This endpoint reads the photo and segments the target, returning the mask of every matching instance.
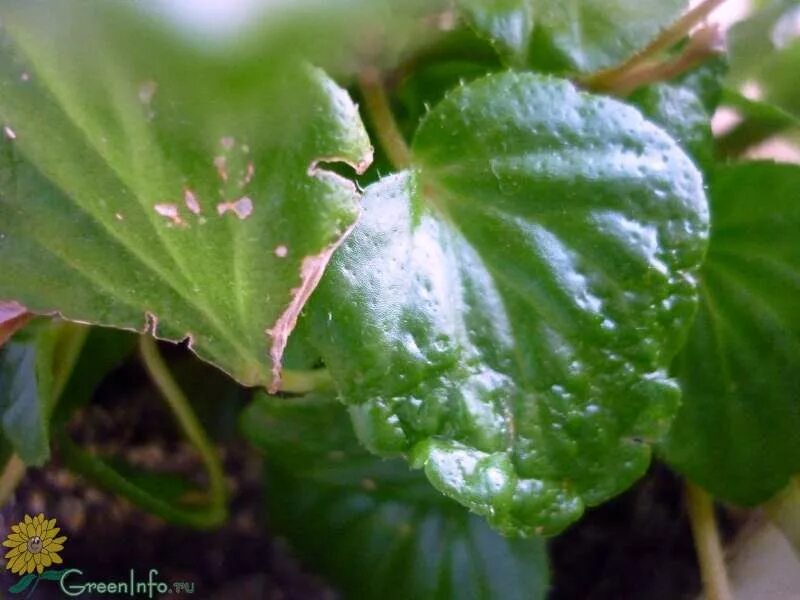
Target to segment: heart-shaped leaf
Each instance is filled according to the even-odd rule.
[[[657,438],[668,426],[680,394],[665,370],[681,343],[695,308],[695,273],[703,258],[707,236],[707,207],[700,174],[676,143],[632,108],[614,100],[577,92],[568,82],[526,74],[493,75],[456,90],[423,120],[413,146],[413,170],[384,179],[366,190],[362,220],[335,259],[309,306],[307,325],[351,412],[359,437],[368,448],[382,455],[406,454],[425,471],[435,486],[507,532],[556,532],[578,517],[584,508],[620,492],[645,471],[651,453],[646,441]]]
[[[300,309],[313,290],[333,251],[356,219],[359,198],[353,183],[323,168],[324,161],[342,161],[363,172],[371,160],[371,147],[355,106],[346,93],[315,68],[288,69],[279,63],[267,76],[185,45],[172,33],[106,15],[109,7],[94,7],[103,17],[93,18],[90,3],[69,3],[73,11],[36,2],[3,7],[3,43],[0,55],[0,112],[5,132],[0,151],[0,300],[17,300],[36,313],[59,312],[69,319],[153,333],[162,339],[187,340],[198,355],[229,372],[242,383],[277,386],[282,352]]]
[[[701,307],[687,343],[673,366],[684,392],[683,404],[662,450],[669,463],[720,498],[742,504],[756,504],[764,501],[785,486],[789,477],[800,471],[800,292],[800,194],[800,166],[769,163],[749,163],[718,168],[713,179],[711,196],[713,221],[711,244],[701,280]]]
[[[315,396],[281,399],[260,394],[241,417],[246,436],[265,453],[269,511],[275,528],[288,538],[304,560],[327,576],[348,597],[385,600],[414,598],[534,600],[546,596],[548,573],[545,546],[542,539],[507,539],[490,530],[486,523],[430,488],[420,474],[411,472],[402,461],[384,461],[368,454],[356,442],[344,408],[330,398]]]

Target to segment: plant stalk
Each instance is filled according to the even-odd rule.
[[[26,471],[26,466],[18,455],[14,453],[9,458],[0,476],[0,507],[5,506],[23,478]]]
[[[408,168],[411,163],[411,155],[410,150],[395,120],[380,72],[373,68],[366,68],[359,76],[359,86],[365,102],[367,111],[374,126],[376,134],[381,145],[394,168],[401,170]]]
[[[728,0],[705,0],[686,13],[664,30],[651,42],[646,47],[617,66],[602,70],[589,75],[581,80],[582,86],[595,91],[615,92],[621,83],[631,79],[633,73],[639,71],[649,63],[659,54],[675,45],[712,12]]]
[[[731,593],[725,564],[723,551],[716,523],[712,498],[707,492],[691,483],[685,482],[685,496],[703,583],[707,600],[733,600]]]
[[[791,544],[796,554],[800,559],[800,475],[791,479],[788,486],[763,506],[772,521],[781,531]]]
[[[332,389],[333,385],[333,381],[329,371],[324,369],[306,370],[298,370],[284,369],[281,376],[280,392],[302,395],[316,391]]]
[[[140,339],[140,351],[144,365],[151,379],[171,409],[188,440],[196,448],[207,470],[209,478],[209,502],[215,519],[221,521],[225,519],[227,496],[223,468],[218,454],[192,409],[188,400],[172,376],[159,351],[155,339],[144,334]]]

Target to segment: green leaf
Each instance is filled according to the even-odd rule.
[[[424,470],[434,485],[507,533],[557,532],[579,516],[585,505],[595,505],[622,491],[644,472],[651,456],[648,444],[668,427],[680,393],[665,371],[681,344],[695,309],[695,273],[705,253],[708,215],[701,175],[676,143],[634,109],[615,100],[577,92],[569,82],[527,74],[508,73],[488,77],[455,90],[422,122],[413,145],[414,170],[381,180],[366,190],[362,220],[337,255],[309,306],[306,324],[350,410],[359,438],[371,451],[388,456],[403,454]]]
[[[67,570],[65,568],[61,570],[46,570],[40,575],[40,579],[50,581],[59,581]]]
[[[739,23],[732,28],[728,36],[728,43],[731,67],[731,82],[737,86],[746,84],[758,91],[760,100],[773,104],[795,115],[800,117],[800,95],[795,76],[800,68],[800,41],[795,24],[800,14],[800,9],[796,0],[770,0],[761,10],[755,11],[750,18]]]
[[[363,172],[371,158],[371,148],[356,108],[348,96],[319,70],[278,63],[267,76],[233,60],[185,45],[179,37],[95,6],[97,18],[86,3],[32,3],[3,5],[3,46],[0,55],[0,117],[6,128],[0,148],[0,299],[14,299],[38,314],[58,311],[67,319],[151,333],[168,340],[187,340],[200,357],[220,367],[246,385],[278,384],[282,351],[298,314],[333,251],[356,219],[359,198],[353,183],[325,168],[324,162],[341,161]]]
[[[53,407],[53,355],[58,333],[57,326],[43,325],[24,335],[20,335],[0,349],[0,411],[3,433],[16,453],[27,465],[41,465],[50,457],[49,422]]]
[[[629,98],[629,102],[640,108],[645,116],[661,126],[688,152],[703,171],[710,169],[714,160],[714,143],[710,123],[711,115],[700,97],[688,86],[676,84],[658,84],[639,89]]]
[[[742,121],[717,139],[718,146],[723,154],[737,156],[751,147],[765,140],[774,135],[800,131],[800,119],[779,107],[766,102],[751,100],[732,90],[726,90],[723,99],[723,105],[734,110]]]
[[[90,328],[85,343],[75,363],[60,399],[53,414],[54,425],[60,427],[64,425],[76,410],[88,404],[98,387],[111,371],[120,366],[136,347],[137,335],[112,329]]]
[[[747,163],[719,168],[714,176],[711,197],[713,217],[711,247],[702,275],[701,307],[687,344],[673,366],[683,388],[683,405],[661,451],[671,465],[721,499],[749,505],[764,501],[785,486],[788,478],[800,470],[800,315],[800,246],[796,232],[800,231],[800,166],[765,163]]]
[[[36,575],[32,573],[29,573],[23,577],[15,584],[8,589],[9,593],[16,594],[25,591],[36,578]]]
[[[348,597],[385,600],[410,598],[534,600],[545,597],[548,579],[545,546],[540,538],[525,540],[504,538],[489,529],[485,522],[433,491],[419,474],[413,473],[400,461],[382,461],[371,456],[358,446],[342,405],[317,396],[282,400],[259,395],[241,417],[246,435],[267,455],[267,480],[270,515],[273,523],[317,570],[329,577]]]
[[[468,20],[476,30],[492,41],[501,54],[510,64],[518,66],[528,60],[538,67],[585,71],[597,70],[620,62],[642,48],[658,34],[661,29],[676,19],[687,6],[686,0],[460,0],[460,5]]]
[[[510,64],[523,67],[527,62],[528,52],[534,28],[535,0],[460,0],[461,9],[476,32],[484,37],[494,45],[500,55]]]

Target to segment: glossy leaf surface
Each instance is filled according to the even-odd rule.
[[[310,305],[307,325],[350,410],[360,440],[381,456],[405,454],[437,487],[508,533],[556,532],[575,519],[584,509],[620,492],[645,471],[650,452],[646,441],[657,438],[669,423],[679,397],[678,387],[664,372],[681,343],[694,311],[694,274],[705,253],[708,210],[699,173],[677,143],[633,109],[617,101],[579,93],[567,82],[526,74],[507,74],[486,77],[451,93],[422,123],[413,146],[414,170],[385,179],[367,189],[360,224],[337,255]]]
[[[720,498],[745,505],[763,502],[786,485],[789,476],[800,471],[800,347],[800,242],[800,166],[768,163],[751,163],[718,168],[712,184],[712,236],[708,259],[702,273],[701,306],[686,347],[677,358],[674,367],[684,392],[683,405],[662,450],[669,463]]]
[[[701,98],[690,86],[674,84],[657,84],[638,90],[628,101],[641,109],[648,118],[665,129],[690,155],[702,170],[710,169],[714,160],[714,142],[710,125],[711,115],[705,106]]]
[[[267,494],[272,525],[285,535],[303,559],[327,576],[348,597],[383,600],[412,598],[533,600],[545,597],[548,578],[545,545],[540,538],[525,540],[506,539],[491,530],[485,522],[433,490],[419,473],[411,472],[402,461],[382,461],[363,450],[354,438],[346,411],[338,402],[319,397],[280,399],[259,395],[241,418],[246,436],[267,455]]]
[[[460,0],[460,5],[468,20],[476,30],[492,41],[500,52],[511,64],[520,65],[529,59],[538,66],[559,66],[568,70],[590,71],[610,66],[623,60],[643,47],[665,27],[679,16],[688,3],[682,0]]]
[[[248,385],[276,384],[282,351],[297,314],[314,287],[333,249],[356,219],[359,198],[353,183],[327,170],[322,162],[341,160],[361,172],[371,161],[371,148],[356,108],[346,93],[317,69],[276,64],[262,77],[247,64],[205,54],[180,42],[179,37],[132,20],[130,25],[105,4],[67,2],[57,5],[3,3],[3,47],[0,56],[0,115],[5,126],[0,159],[0,299],[15,300],[37,313],[59,312],[69,319],[153,333],[162,339],[189,339],[195,352]]]

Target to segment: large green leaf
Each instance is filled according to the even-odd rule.
[[[662,450],[669,463],[720,498],[743,504],[754,504],[765,500],[785,486],[788,478],[800,470],[800,281],[800,194],[800,166],[765,163],[748,163],[718,168],[714,178],[711,197],[713,221],[712,238],[707,262],[702,272],[701,307],[687,344],[676,360],[674,368],[684,391],[683,405]]]
[[[529,59],[539,67],[558,67],[588,71],[600,69],[621,61],[646,45],[665,26],[677,18],[688,3],[684,0],[460,0],[460,5],[468,20],[476,30],[492,41],[499,51],[511,64],[522,65]]]
[[[431,489],[418,473],[411,472],[402,461],[382,461],[366,453],[357,443],[343,407],[339,403],[320,397],[278,399],[261,394],[242,416],[242,424],[249,439],[267,454],[267,493],[272,525],[287,537],[303,558],[328,577],[350,598],[391,600],[411,598],[533,600],[545,597],[548,577],[545,547],[541,538],[522,540],[506,539],[489,529],[486,523]]]
[[[650,453],[647,441],[657,438],[669,424],[680,393],[665,371],[682,341],[695,308],[695,273],[704,255],[707,235],[707,207],[700,174],[676,143],[634,109],[615,100],[579,93],[567,82],[526,73],[493,75],[458,89],[427,115],[413,143],[413,170],[384,179],[366,190],[363,216],[349,241],[341,248],[309,306],[307,325],[350,410],[361,441],[379,455],[404,454],[424,469],[435,486],[507,532],[557,532],[580,515],[585,505],[594,505],[623,490],[646,470]]]
[[[363,172],[371,159],[371,148],[356,108],[346,93],[316,69],[276,63],[256,68],[226,55],[206,54],[182,43],[174,33],[122,18],[104,2],[40,3],[2,3],[3,36],[0,63],[0,117],[6,127],[0,155],[0,299],[14,299],[38,313],[57,311],[69,319],[153,333],[162,339],[188,340],[198,355],[229,372],[243,384],[278,384],[282,351],[297,314],[318,280],[331,254],[356,219],[359,198],[353,183],[324,168],[325,161],[342,161]]]

